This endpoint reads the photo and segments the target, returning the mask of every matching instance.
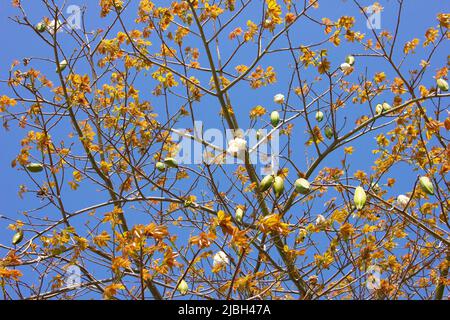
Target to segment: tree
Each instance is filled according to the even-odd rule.
[[[450,162],[447,63],[439,58],[449,34],[450,14],[436,13],[435,26],[415,31],[418,37],[401,44],[403,0],[389,5],[397,14],[392,30],[372,28],[358,31],[355,25],[385,11],[379,3],[364,8],[357,0],[347,4],[356,14],[333,19],[325,17],[322,11],[327,2],[279,0],[253,1],[144,1],[100,0],[101,18],[92,32],[88,27],[86,10],[79,10],[78,28],[72,26],[65,7],[46,0],[38,2],[49,14],[35,25],[25,4],[13,0],[19,15],[12,20],[40,40],[48,55],[44,57],[29,56],[12,64],[0,98],[0,110],[5,128],[24,131],[24,137],[12,167],[29,180],[19,188],[21,197],[37,196],[29,204],[34,207],[19,217],[5,213],[14,242],[1,245],[0,275],[5,299],[37,299],[66,298],[173,299],[184,295],[196,299],[398,299],[443,299],[448,282],[449,252],[449,181]],[[207,126],[230,132],[225,146],[207,134]],[[258,96],[270,93],[274,100],[254,103]],[[299,38],[305,30],[316,36],[312,41]]]

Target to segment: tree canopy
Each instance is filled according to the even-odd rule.
[[[16,62],[0,61],[0,112],[6,140],[11,131],[22,134],[9,168],[23,179],[15,187],[28,209],[6,212],[0,206],[0,282],[4,299],[348,299],[442,299],[448,294],[450,253],[449,194],[450,149],[449,138],[448,48],[450,13],[424,12],[432,19],[425,30],[415,26],[403,12],[414,3],[401,0],[368,6],[360,1],[287,0],[231,0],[141,1],[107,0],[71,11],[57,1],[43,0],[30,3],[13,0],[14,14],[8,24],[35,40],[26,54],[18,50]],[[332,11],[342,5],[350,13],[337,16]],[[34,8],[46,13],[37,18]]]

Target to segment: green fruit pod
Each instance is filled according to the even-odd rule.
[[[440,78],[436,81],[438,88],[442,91],[443,91],[447,92],[449,89],[449,85],[447,81],[441,78]]]
[[[387,112],[387,111],[391,110],[392,106],[391,108],[391,105],[386,102],[385,102],[382,104],[383,112]]]
[[[434,189],[433,185],[431,181],[428,177],[424,176],[422,177],[420,177],[419,182],[422,190],[429,195],[434,195]]]
[[[325,136],[329,139],[331,139],[332,138],[334,134],[333,129],[329,126],[328,125],[325,129]]]
[[[321,122],[322,122],[322,121],[324,117],[324,116],[323,112],[319,111],[316,113],[315,119],[316,117],[316,121]]]
[[[274,110],[271,114],[271,118],[270,116],[272,126],[277,127],[280,122],[280,116],[279,112],[275,111]]]
[[[377,115],[381,115],[383,112],[383,105],[381,104],[377,104],[376,109],[376,113]]]
[[[45,23],[44,22],[40,22],[35,25],[35,30],[40,33],[46,32],[45,31],[47,27]]]
[[[177,163],[176,159],[172,158],[169,157],[164,160],[165,165],[170,168],[177,168],[178,166],[178,161]]]
[[[295,188],[298,193],[305,195],[309,193],[310,191],[310,184],[306,179],[302,178],[299,179],[295,181]]]
[[[13,245],[17,245],[21,243],[19,242],[22,242],[23,238],[24,235],[22,230],[18,230],[16,234],[14,235],[12,239],[12,243]]]
[[[156,165],[156,169],[160,171],[160,172],[164,172],[166,169],[166,165],[162,162],[157,162]]]
[[[347,63],[352,66],[354,65],[355,61],[355,57],[351,55],[348,55],[346,58],[346,63]]]
[[[276,198],[280,197],[283,193],[285,188],[284,184],[284,180],[282,177],[278,176],[276,176],[273,185],[273,187]]]
[[[265,177],[264,177],[260,184],[260,186],[259,188],[260,192],[264,192],[271,188],[274,182],[274,178],[273,175],[269,175]]]
[[[242,208],[238,207],[236,210],[235,215],[236,220],[240,223],[243,221],[244,211]]]
[[[177,290],[178,288],[178,290],[183,296],[187,294],[189,290],[189,287],[186,281],[183,279],[179,284]]]
[[[360,186],[358,186],[355,191],[354,196],[354,203],[357,210],[361,210],[365,205],[367,197],[365,192],[363,188]]]
[[[65,60],[64,60],[60,62],[56,71],[58,73],[63,72],[66,68],[68,66],[68,62]]]
[[[26,167],[27,170],[32,173],[37,173],[42,172],[44,168],[42,164],[36,163],[30,163],[32,164],[28,164]]]

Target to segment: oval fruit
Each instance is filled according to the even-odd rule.
[[[363,188],[360,186],[358,186],[355,191],[354,196],[354,203],[357,210],[361,210],[365,205],[367,197],[365,192]]]
[[[386,102],[385,102],[382,104],[383,112],[387,112],[388,111],[392,108],[391,105],[390,105]]]
[[[347,63],[352,66],[354,65],[355,61],[355,60],[354,56],[350,55],[346,57],[346,63]]]
[[[424,176],[419,179],[419,181],[420,185],[423,191],[429,195],[434,195],[434,189],[433,185],[431,181],[428,177]]]
[[[264,192],[271,188],[274,182],[274,178],[273,175],[269,175],[265,177],[264,177],[260,184],[260,192]]]
[[[166,165],[170,168],[176,168],[178,167],[178,163],[176,159],[169,157],[164,160],[165,165]]]
[[[16,234],[13,236],[12,240],[12,244],[15,245],[20,244],[20,243],[23,239],[23,237],[24,235],[22,230],[18,230]]]
[[[381,115],[383,112],[383,105],[381,104],[377,104],[376,109],[376,113],[377,115]]]
[[[157,162],[156,165],[156,169],[160,171],[160,172],[164,172],[166,169],[166,165],[162,162]]]
[[[273,184],[273,188],[275,193],[276,198],[280,197],[283,193],[285,188],[284,185],[284,180],[282,177],[278,176],[276,176]]]
[[[277,127],[280,121],[280,116],[279,112],[275,111],[274,110],[271,114],[271,118],[270,116],[272,126],[276,127],[276,125]]]
[[[325,129],[325,136],[329,139],[331,139],[332,138],[334,133],[333,134],[333,129],[331,127],[327,126]]]
[[[238,207],[236,210],[235,215],[236,219],[238,222],[242,222],[244,214],[244,212],[242,208]]]
[[[189,289],[189,287],[186,281],[183,279],[178,286],[178,290],[182,295],[186,295],[188,293]]]
[[[68,65],[68,62],[66,60],[62,60],[64,61],[61,61],[56,71],[57,73],[60,72],[64,71]]]
[[[447,92],[449,89],[449,85],[447,81],[441,78],[439,78],[439,80],[438,78],[436,82],[437,84],[437,85],[441,91],[443,91]]]
[[[296,190],[298,193],[306,195],[307,194],[310,192],[310,183],[305,179],[301,178],[297,180],[296,179],[295,186]]]
[[[31,163],[26,166],[26,168],[29,172],[36,173],[42,172],[44,168],[42,164],[36,163]]]
[[[324,117],[324,116],[323,112],[319,111],[317,112],[315,117],[318,122],[322,122],[322,121]]]

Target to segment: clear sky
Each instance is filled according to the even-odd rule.
[[[22,212],[40,206],[40,200],[27,194],[23,200],[18,197],[19,185],[28,183],[27,175],[11,167],[11,162],[19,151],[20,141],[26,133],[13,124],[9,131],[2,130],[0,134],[0,214],[13,219],[23,219]],[[0,0],[0,27],[2,39],[0,49],[0,79],[7,79],[10,65],[13,61],[29,57],[51,57],[51,53],[45,48],[32,32],[13,22],[10,18],[18,13],[9,0]],[[249,124],[248,111],[258,104],[265,105],[269,110],[277,108],[272,102],[274,94],[284,93],[291,74],[286,68],[289,57],[288,53],[280,53],[262,61],[262,66],[273,65],[277,72],[278,80],[276,84],[254,91],[245,86],[236,87],[230,95],[235,104],[238,114],[242,115],[241,127]],[[449,11],[448,1],[434,0],[406,0],[400,28],[398,43],[402,47],[405,42],[417,37],[423,41],[425,30],[431,26],[437,25],[436,13]],[[322,0],[319,15],[334,20],[343,15],[355,15],[357,20],[355,29],[370,34],[370,30],[365,27],[366,23],[351,0]],[[351,174],[360,169],[370,171],[374,158],[371,151],[376,146],[374,133],[352,144],[355,148],[355,153],[349,158]],[[350,79],[356,82],[358,74],[365,72],[372,75],[376,72],[384,71],[391,80],[394,73],[381,61],[365,58],[358,58],[355,71]],[[69,0],[65,3],[87,7],[87,27],[94,29],[105,25],[99,16],[98,1]],[[316,27],[309,29],[307,23],[300,23],[292,34],[297,43],[308,44],[323,38],[323,31]],[[349,53],[362,53],[361,49],[343,41],[343,45],[336,48],[330,44],[324,45],[329,50],[329,57],[333,68],[337,68]],[[411,191],[411,184],[415,181],[417,174],[399,165],[396,171],[398,181],[395,192],[391,191],[387,196],[393,196]],[[73,197],[65,196],[70,210],[77,210],[99,201],[92,197],[92,190],[88,188],[81,188],[80,192],[73,193]],[[393,30],[396,17],[396,0],[379,0],[384,9],[381,18],[382,29]],[[218,106],[205,100],[199,104],[201,120],[209,127],[222,127],[216,123],[217,119]],[[436,69],[445,65],[449,51],[448,43],[444,45],[436,55],[424,81],[425,85],[430,86],[434,84],[433,74]],[[294,161],[301,163],[304,159],[304,145],[306,137],[300,125],[296,130],[292,147],[297,157]],[[41,1],[31,0],[22,0],[29,13],[29,20],[36,23],[47,13],[43,11]],[[417,56],[409,56],[402,66],[403,71],[417,66],[425,51],[419,44]],[[0,219],[0,243],[9,243],[13,233],[6,228],[10,222],[5,219]],[[42,63],[39,69],[57,83],[53,65]],[[343,156],[343,151],[339,150],[321,166],[340,165],[339,161]],[[349,108],[348,118],[353,119],[365,112],[361,109]],[[311,79],[316,76],[316,71],[308,71],[303,71],[305,78]],[[0,95],[9,93],[9,89],[0,83]],[[393,95],[388,94],[382,98],[392,102]],[[231,49],[222,46],[224,56]],[[130,17],[135,17],[135,11],[130,7]],[[374,1],[361,1],[366,6]],[[0,248],[0,257],[6,252]],[[277,46],[283,46],[283,38]],[[146,82],[140,83],[145,88]],[[242,60],[249,59],[243,55]],[[61,39],[65,39],[62,33]]]

